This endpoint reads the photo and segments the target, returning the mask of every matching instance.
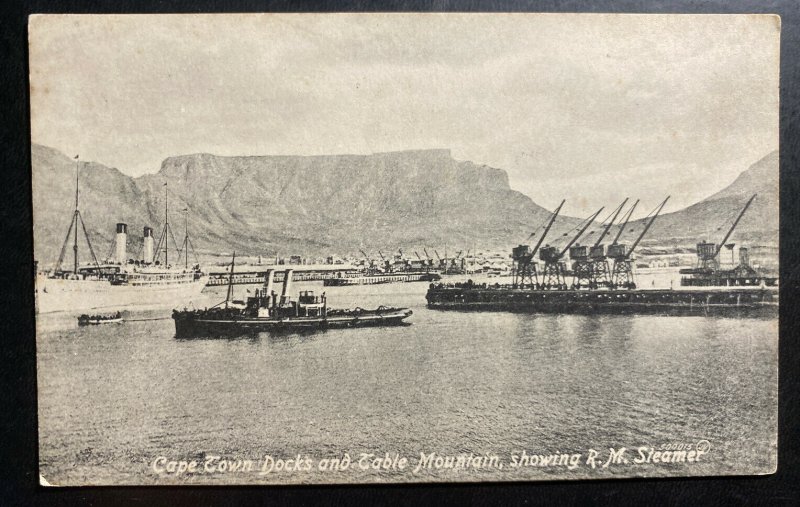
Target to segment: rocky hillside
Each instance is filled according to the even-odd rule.
[[[115,169],[92,162],[80,165],[80,207],[98,258],[110,255],[116,221],[129,223],[129,253],[133,258],[140,252],[142,226],[153,226],[158,237],[164,220],[164,184],[168,183],[171,220],[178,244],[183,238],[183,209],[189,209],[189,226],[196,251],[211,254],[235,250],[243,254],[324,254],[357,255],[360,248],[377,257],[378,248],[388,253],[402,248],[409,253],[449,245],[450,251],[470,247],[506,249],[522,241],[548,218],[549,213],[526,196],[509,188],[507,175],[503,170],[452,159],[448,150],[420,150],[366,155],[225,157],[203,154],[167,158],[158,173],[132,179]],[[777,153],[772,153],[744,172],[732,185],[701,202],[658,219],[645,244],[690,245],[702,238],[719,240],[747,198],[757,191],[759,196],[736,232],[744,240],[777,244],[778,217],[777,198]],[[32,145],[34,230],[36,258],[47,264],[56,260],[70,222],[74,202],[75,160],[49,147]],[[551,240],[564,239],[563,232],[572,229],[581,220],[562,216],[550,236]]]
[[[717,242],[721,241],[748,199],[754,194],[758,195],[734,231],[733,240],[756,244],[777,245],[779,225],[779,163],[778,152],[774,151],[755,163],[743,172],[739,176],[732,184],[713,195],[685,209],[658,217],[654,224],[647,243],[676,244],[686,244],[691,245],[702,239]]]
[[[548,216],[548,212],[520,193],[510,189],[505,171],[452,159],[448,150],[423,150],[356,156],[352,155],[305,157],[281,156],[229,157],[200,154],[165,159],[159,172],[134,179],[96,163],[81,167],[81,209],[99,255],[108,254],[116,221],[128,222],[131,233],[129,251],[136,253],[143,224],[154,225],[157,235],[163,221],[164,182],[168,183],[171,217],[179,243],[182,235],[181,209],[189,209],[189,227],[196,249],[204,252],[237,251],[244,253],[356,253],[360,247],[376,255],[377,248],[388,252],[402,247],[407,251],[429,247],[478,245],[503,247],[522,240]],[[35,239],[37,256],[45,259],[56,258],[67,229],[74,200],[74,160],[50,148],[33,145]],[[570,227],[576,220],[564,218],[562,227]]]
[[[106,257],[109,253],[114,235],[116,221],[126,221],[131,231],[135,231],[140,236],[143,225],[154,222],[146,213],[149,196],[143,195],[135,180],[114,169],[95,163],[81,163],[80,178],[80,207],[82,216],[97,256]],[[36,259],[48,265],[56,261],[72,218],[75,196],[75,161],[54,149],[33,144],[32,151],[32,198],[34,222],[34,248]],[[86,243],[80,230],[79,253],[82,259],[89,260]],[[71,261],[71,247],[65,257]]]

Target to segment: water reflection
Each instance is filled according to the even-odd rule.
[[[81,329],[70,319],[54,319],[57,325],[41,326],[37,338],[42,473],[60,483],[117,482],[121,476],[158,483],[161,479],[146,472],[149,458],[160,455],[195,456],[210,453],[249,456],[278,453],[398,452],[417,457],[422,448],[442,453],[583,450],[588,447],[648,445],[703,438],[713,442],[717,458],[755,469],[769,463],[777,422],[777,321],[693,317],[529,315],[525,314],[437,312],[424,308],[425,283],[342,288],[328,293],[335,307],[374,307],[380,304],[411,307],[415,311],[405,327],[346,329],[287,334],[257,333],[221,338],[177,339],[167,310],[130,314],[143,320],[126,322],[110,333],[102,327]],[[513,476],[485,472],[443,477],[448,480],[545,478],[548,470],[526,469]],[[393,477],[381,472],[357,472],[339,480],[364,481]],[[719,467],[676,469],[677,473],[710,473]],[[274,476],[266,480],[280,482],[297,481],[293,476]],[[243,476],[235,480],[264,483],[264,478]]]

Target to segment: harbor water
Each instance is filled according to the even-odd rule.
[[[39,426],[41,475],[49,484],[264,484],[449,480],[458,481],[766,473],[776,468],[778,320],[693,317],[540,315],[435,311],[425,308],[426,282],[323,288],[321,282],[298,282],[293,290],[326,291],[331,308],[405,306],[414,310],[407,326],[336,330],[303,334],[258,334],[226,339],[176,339],[169,309],[124,312],[126,323],[79,327],[73,315],[39,315],[37,339]],[[655,451],[702,450],[694,461],[666,462],[639,457]],[[208,288],[193,306],[206,307],[224,298],[226,287]],[[668,285],[670,276],[656,273],[639,285]],[[244,299],[253,286],[235,286],[235,298]],[[459,458],[476,466],[445,466],[449,457]],[[178,472],[180,463],[197,462],[197,469]],[[543,457],[552,454],[571,457],[544,464]],[[626,450],[604,467],[610,451]],[[407,459],[407,467],[399,469],[399,458]],[[253,469],[235,468],[249,461]],[[483,458],[498,457],[487,466]],[[349,467],[340,466],[347,455]]]

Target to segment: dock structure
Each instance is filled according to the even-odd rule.
[[[535,290],[515,288],[509,285],[467,283],[431,284],[426,296],[429,308],[444,310],[479,311],[506,311],[530,313],[619,314],[706,315],[762,316],[772,316],[778,313],[778,287],[717,287],[666,289]]]
[[[275,282],[283,282],[286,270],[292,270],[292,281],[318,281],[355,274],[358,270],[355,266],[348,264],[311,264],[293,265],[251,265],[235,266],[232,278],[229,265],[208,269],[209,278],[207,286],[223,286],[229,284],[229,277],[234,285],[259,284],[263,282],[268,272],[273,270]]]
[[[384,273],[365,274],[347,275],[339,277],[330,277],[323,280],[324,286],[374,285],[379,284],[405,282],[419,282],[417,281],[430,282],[441,279],[440,275],[436,273],[432,273],[424,272],[406,272]]]
[[[779,307],[778,278],[764,276],[750,265],[749,250],[740,246],[740,265],[731,270],[720,270],[719,254],[723,247],[733,250],[734,244],[728,242],[734,229],[756,196],[754,195],[747,202],[720,243],[701,242],[697,244],[698,267],[682,270],[681,288],[675,289],[639,289],[634,281],[633,253],[664,207],[669,196],[644,218],[645,225],[630,247],[618,241],[628,222],[638,201],[623,215],[622,225],[607,250],[602,242],[625,207],[627,198],[610,215],[593,245],[579,245],[577,241],[595,220],[603,208],[579,224],[578,231],[563,248],[541,244],[563,203],[552,213],[534,248],[523,244],[512,249],[511,256],[514,261],[514,277],[511,285],[475,283],[471,280],[458,283],[431,283],[426,295],[427,304],[430,309],[446,310],[581,314],[645,314],[676,315],[777,316]],[[544,270],[540,273],[533,259],[536,252],[544,263]],[[568,270],[564,257],[568,252],[572,269]],[[568,286],[567,275],[573,276],[573,283]]]

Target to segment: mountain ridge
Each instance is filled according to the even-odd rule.
[[[92,242],[99,246],[98,257],[107,254],[114,237],[114,222],[129,223],[129,254],[134,257],[140,249],[141,228],[149,224],[159,233],[164,221],[164,183],[168,184],[171,221],[179,244],[184,234],[180,210],[188,209],[188,224],[195,248],[204,254],[235,250],[244,254],[287,255],[291,253],[357,255],[360,248],[374,255],[380,249],[385,251],[433,249],[449,243],[453,250],[472,247],[506,249],[525,238],[548,218],[550,212],[510,186],[507,173],[502,169],[453,159],[449,149],[434,149],[376,153],[371,155],[253,156],[221,156],[203,153],[165,157],[158,172],[132,178],[111,167],[93,162],[80,164],[81,208]],[[35,252],[38,260],[56,258],[69,224],[74,202],[75,161],[54,148],[33,144],[32,153]],[[732,213],[749,187],[766,180],[770,184],[758,190],[769,192],[775,186],[770,198],[776,203],[758,207],[759,226],[772,224],[763,215],[777,209],[777,153],[771,154],[747,169],[729,186],[701,202],[657,219],[647,241],[686,241]],[[549,238],[556,239],[574,228],[582,219],[559,216]],[[754,220],[742,220],[743,234],[754,228]],[[773,225],[777,232],[777,210]]]
[[[670,240],[676,243],[698,240],[720,241],[750,197],[756,193],[756,198],[737,226],[734,234],[741,240],[758,243],[778,245],[779,216],[778,187],[779,155],[777,150],[766,155],[741,172],[732,183],[704,199],[681,210],[660,216],[655,221],[652,230],[652,238],[659,238],[663,241]]]

